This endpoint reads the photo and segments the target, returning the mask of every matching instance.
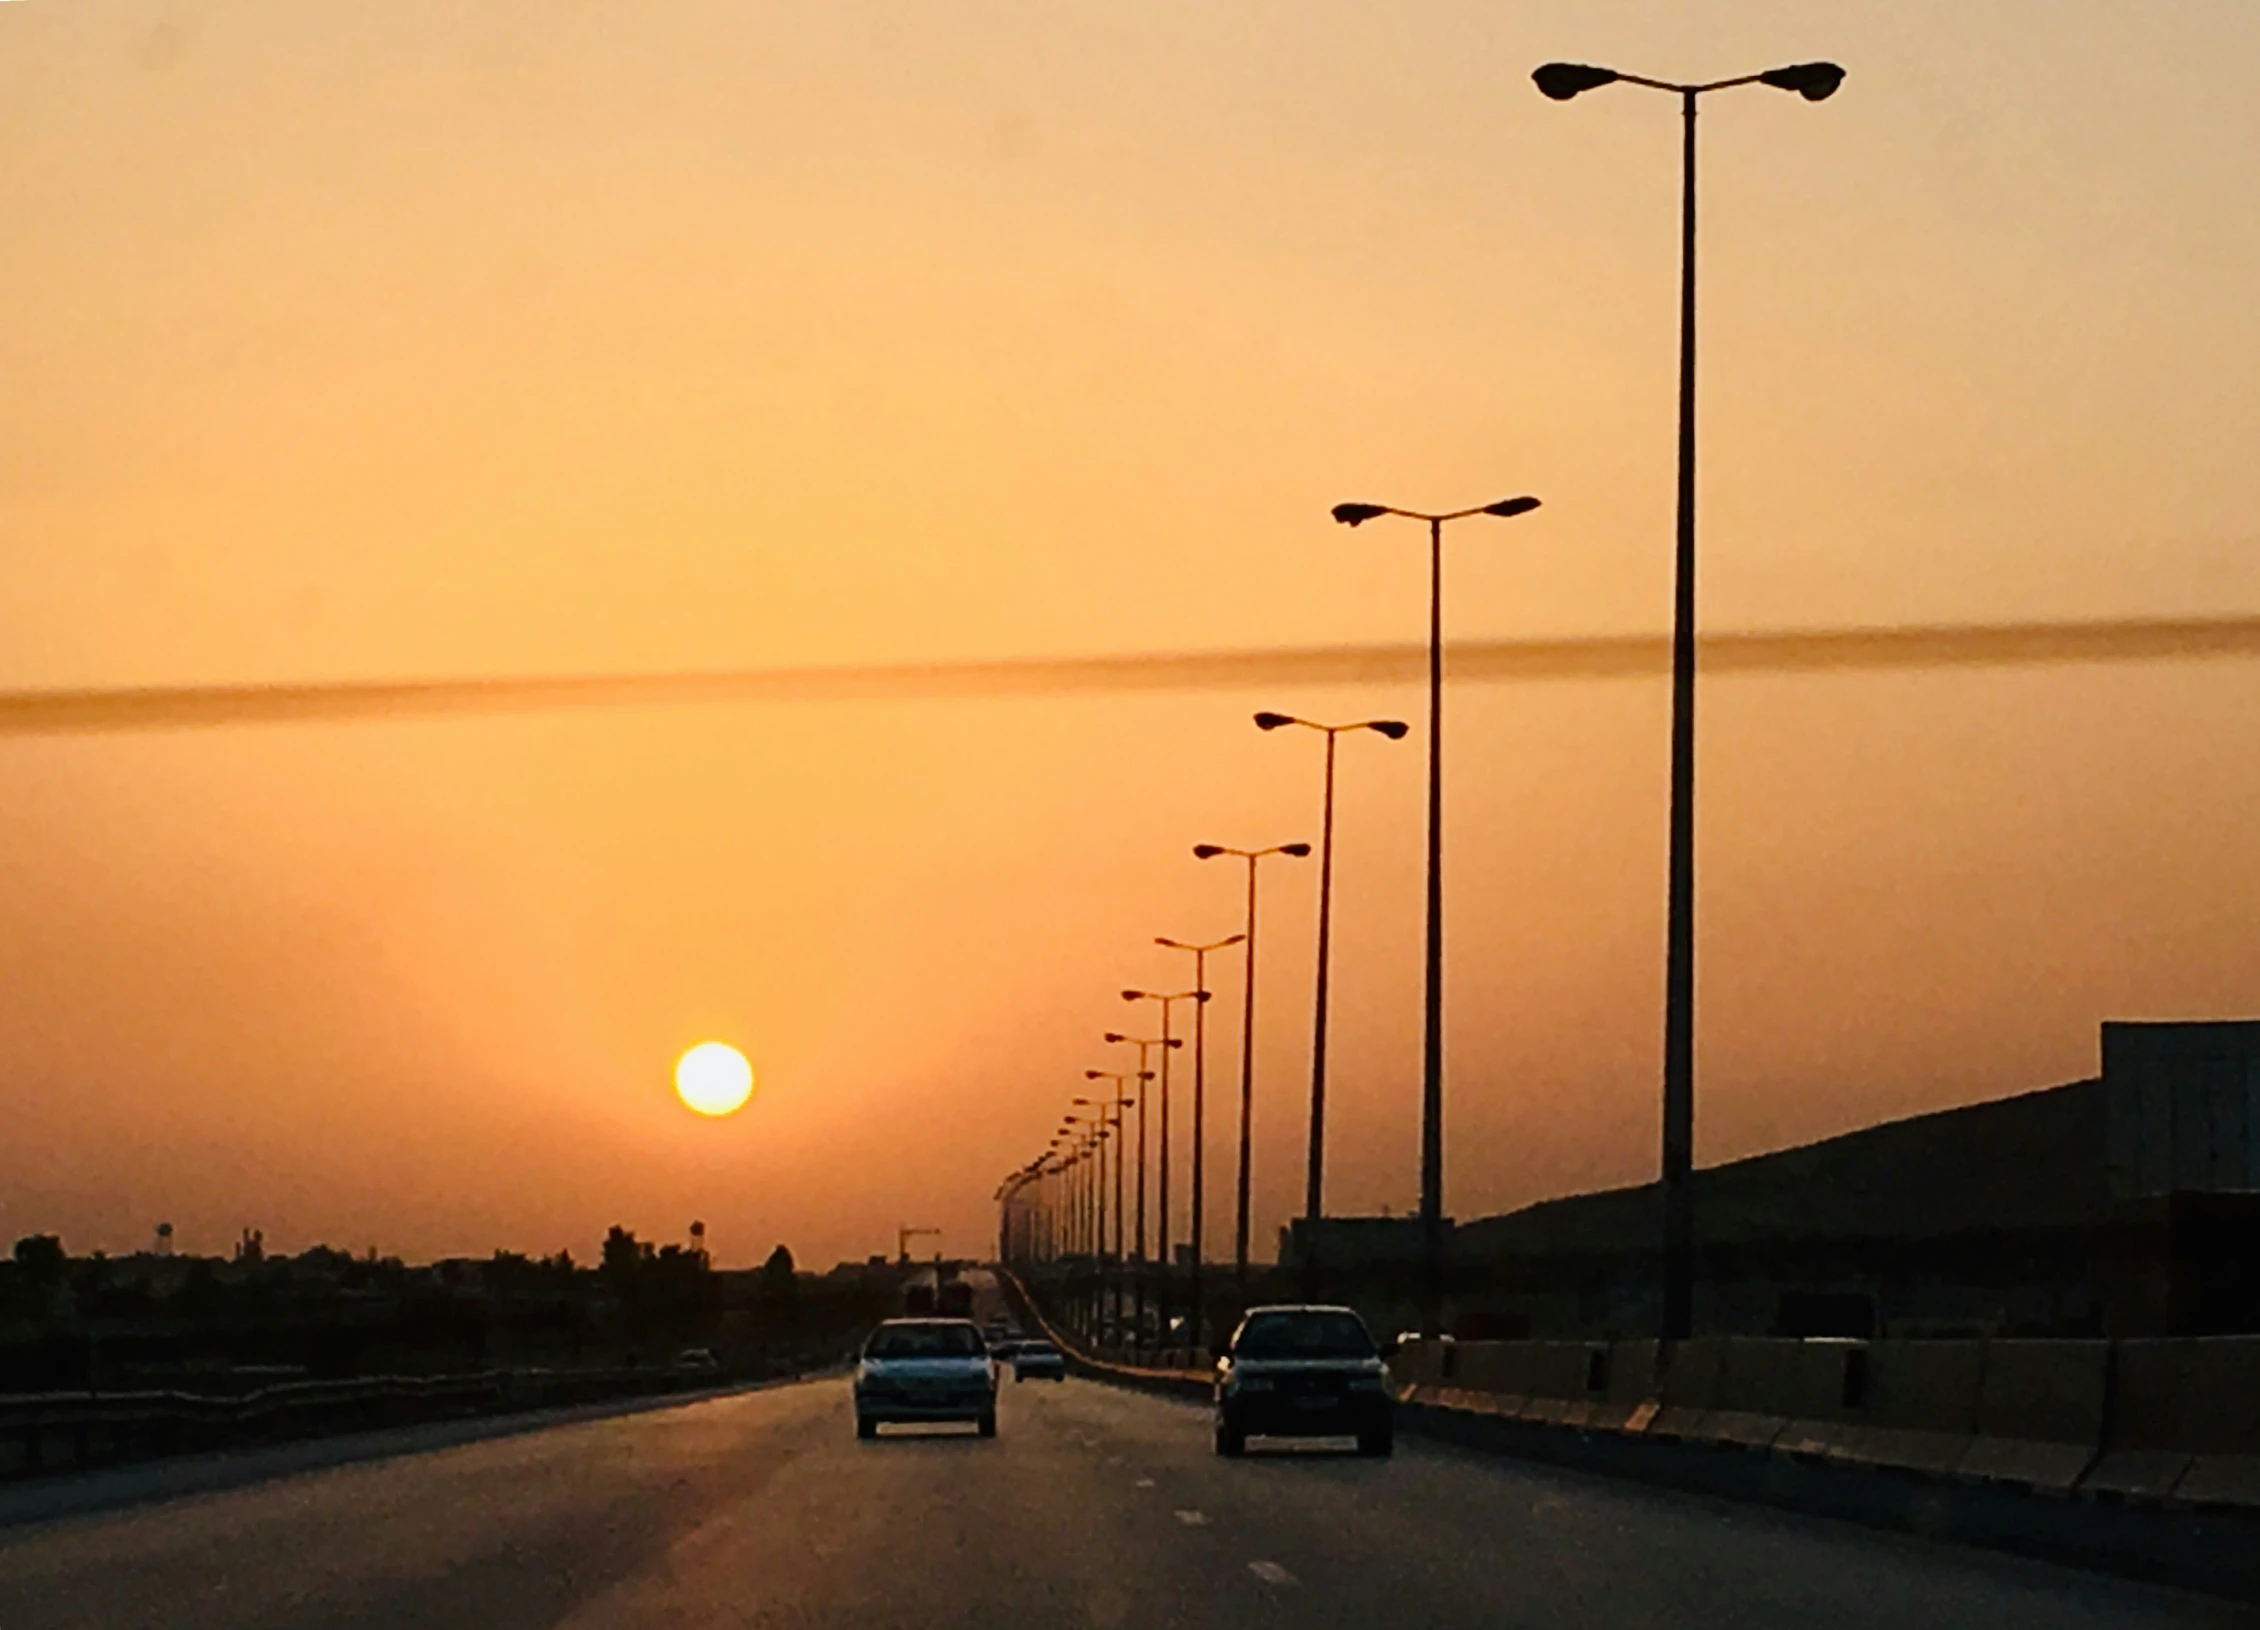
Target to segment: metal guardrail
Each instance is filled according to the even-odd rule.
[[[739,1381],[815,1373],[838,1362],[836,1356],[761,1378],[672,1369],[497,1370],[430,1376],[384,1376],[277,1383],[238,1396],[169,1390],[0,1395],[0,1478],[13,1478],[264,1442],[698,1390]]]

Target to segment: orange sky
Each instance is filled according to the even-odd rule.
[[[1339,497],[1457,505],[1528,489],[1546,509],[1454,544],[1451,626],[1466,637],[1658,629],[1668,608],[1676,117],[1668,101],[1623,90],[1546,104],[1526,73],[1554,55],[1696,77],[1828,54],[1852,76],[1822,107],[1758,89],[1715,101],[1705,123],[1703,615],[1716,628],[2258,610],[2260,287],[2260,18],[2244,5],[1407,4],[1098,5],[23,0],[0,8],[1,688],[643,670],[1408,640],[1421,630],[1417,535],[1328,525]],[[240,1228],[416,1254],[593,1245],[611,1220],[668,1238],[700,1215],[722,1257],[861,1255],[913,1220],[984,1238],[994,1177],[1034,1151],[1125,1011],[1111,992],[1180,972],[1146,942],[1237,927],[1234,883],[1185,847],[1312,835],[1317,743],[1256,735],[1250,710],[1418,716],[1417,691],[748,704],[0,742],[1,1235],[57,1227],[75,1247],[132,1248],[166,1217],[189,1248],[218,1249]],[[2253,1011],[2255,667],[2223,664],[1731,680],[1706,690],[1700,1152],[1707,1160],[2082,1072],[2099,1018]],[[1459,688],[1451,707],[1451,1208],[1466,1215],[1651,1169],[1661,956],[1663,686],[1631,682]],[[1347,1209],[1411,1202],[1417,1090],[1419,745],[1345,746],[1333,1199]],[[1280,874],[1264,969],[1259,1234],[1296,1204],[1308,1036],[1309,880]],[[675,1052],[711,1034],[745,1045],[764,1081],[746,1113],[705,1123],[672,1102]]]

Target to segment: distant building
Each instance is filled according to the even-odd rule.
[[[2104,1024],[2099,1077],[1920,1116],[1698,1171],[1694,1181],[1699,1324],[1708,1331],[1797,1334],[2184,1334],[2260,1330],[2260,1021]],[[1637,1332],[1654,1327],[1661,1197],[1652,1184],[1553,1200],[1459,1226],[1451,1249],[1457,1304],[1484,1328],[1549,1333]]]
[[[2199,1023],[2105,1023],[2101,1043],[2106,1117],[2106,1154],[2110,1191],[2117,1201],[2178,1192],[2260,1191],[2260,1021]]]
[[[1315,1260],[1321,1267],[1350,1271],[1398,1265],[1416,1265],[1423,1259],[1424,1237],[1421,1219],[1416,1216],[1329,1216],[1316,1221],[1298,1217],[1280,1231],[1279,1263],[1284,1267],[1303,1267]],[[1450,1251],[1454,1222],[1445,1218],[1446,1249]]]

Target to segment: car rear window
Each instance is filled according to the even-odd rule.
[[[1368,1331],[1355,1315],[1344,1312],[1297,1312],[1255,1315],[1245,1322],[1232,1345],[1235,1356],[1264,1359],[1371,1358],[1377,1353]]]
[[[885,1359],[984,1356],[987,1350],[980,1332],[970,1325],[938,1323],[889,1325],[880,1327],[873,1335],[866,1349],[866,1357]]]

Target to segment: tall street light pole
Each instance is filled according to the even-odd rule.
[[[1421,1181],[1424,1334],[1433,1338],[1441,1333],[1443,1293],[1442,1161],[1443,1057],[1442,719],[1442,538],[1445,524],[1478,515],[1509,519],[1540,507],[1536,497],[1519,496],[1456,512],[1420,512],[1372,503],[1349,502],[1336,505],[1331,512],[1334,520],[1353,528],[1380,516],[1398,516],[1423,522],[1428,527],[1430,547],[1427,827]]]
[[[1209,844],[1195,844],[1192,854],[1203,861],[1225,855],[1245,860],[1247,871],[1246,914],[1243,935],[1246,945],[1235,1244],[1236,1287],[1244,1303],[1249,1269],[1252,1138],[1252,1103],[1256,980],[1257,874],[1259,860],[1274,854],[1307,859],[1312,847],[1304,841],[1252,850]]]
[[[1324,1127],[1330,976],[1330,929],[1337,742],[1342,732],[1371,730],[1394,742],[1409,734],[1409,726],[1397,720],[1371,720],[1333,726],[1269,711],[1254,714],[1254,724],[1266,732],[1293,725],[1318,731],[1325,737],[1324,784],[1312,1058],[1312,1081],[1305,1214],[1310,1226],[1305,1248],[1307,1288],[1315,1298],[1317,1226],[1323,1214]]]
[[[1060,1136],[1068,1144],[1061,1157],[1070,1171],[1065,1202],[1067,1214],[1067,1251],[1070,1256],[1080,1255],[1084,1247],[1085,1231],[1083,1175],[1080,1168],[1083,1160],[1085,1134],[1081,1118],[1070,1114],[1063,1120]]]
[[[1543,95],[1559,102],[1618,81],[1679,96],[1683,119],[1678,437],[1667,905],[1667,955],[1661,1167],[1663,1276],[1660,1334],[1667,1340],[1692,1334],[1694,1281],[1692,1186],[1694,1091],[1694,863],[1696,616],[1695,358],[1696,354],[1696,122],[1700,95],[1756,83],[1794,92],[1815,103],[1833,95],[1846,75],[1839,65],[1821,60],[1703,84],[1676,84],[1583,64],[1549,63],[1536,70],[1532,78]]]
[[[1173,1004],[1180,1001],[1206,1002],[1207,992],[1197,989],[1183,992],[1160,993],[1128,988],[1120,993],[1125,1002],[1152,1001],[1159,1005],[1162,1018],[1160,1043],[1162,1050],[1158,1089],[1160,1094],[1156,1253],[1161,1271],[1162,1312],[1166,1327],[1172,1259],[1172,1215],[1170,1203],[1170,1178],[1172,1143],[1170,1075],[1171,1052],[1183,1048],[1183,1040],[1172,1035]]]
[[[1209,995],[1205,979],[1206,956],[1243,942],[1246,935],[1237,933],[1206,945],[1182,942],[1166,936],[1156,936],[1157,946],[1191,952],[1195,961],[1195,989],[1198,994],[1194,1016],[1194,1089],[1189,1220],[1192,1258],[1190,1291],[1192,1304],[1187,1341],[1197,1349],[1201,1341],[1205,1311],[1203,1279],[1205,1256],[1205,1017]]]
[[[1070,1113],[1063,1123],[1063,1133],[1074,1132],[1074,1145],[1065,1157],[1068,1170],[1069,1256],[1082,1257],[1090,1253],[1093,1235],[1091,1154],[1095,1146],[1095,1127],[1084,1118]],[[1067,1283],[1071,1314],[1081,1322],[1083,1303],[1076,1270],[1071,1262]]]
[[[1107,1235],[1107,1172],[1106,1145],[1110,1138],[1106,1114],[1100,1110],[1089,1118],[1090,1129],[1088,1137],[1094,1170],[1090,1179],[1095,1310],[1103,1307],[1108,1270]],[[1075,1103],[1097,1108],[1097,1101],[1077,1097]],[[1119,1149],[1116,1161],[1117,1180],[1119,1184]],[[1119,1226],[1119,1201],[1116,1209]]]
[[[1138,1114],[1136,1161],[1135,1238],[1128,1258],[1134,1286],[1135,1320],[1142,1331],[1145,1301],[1142,1268],[1145,1258],[1146,1225],[1145,1206],[1147,1150],[1147,1084],[1153,1080],[1154,1071],[1142,1068],[1135,1072],[1111,1072],[1088,1068],[1084,1073],[1087,1079],[1112,1081],[1115,1087],[1118,1118],[1126,1107],[1135,1107]],[[1141,1083],[1134,1098],[1123,1098],[1124,1083],[1132,1078]],[[1119,1180],[1116,1197],[1120,1205]],[[1118,1221],[1117,1238],[1119,1243],[1120,1225]],[[1145,1063],[1142,1050],[1140,1062]]]

